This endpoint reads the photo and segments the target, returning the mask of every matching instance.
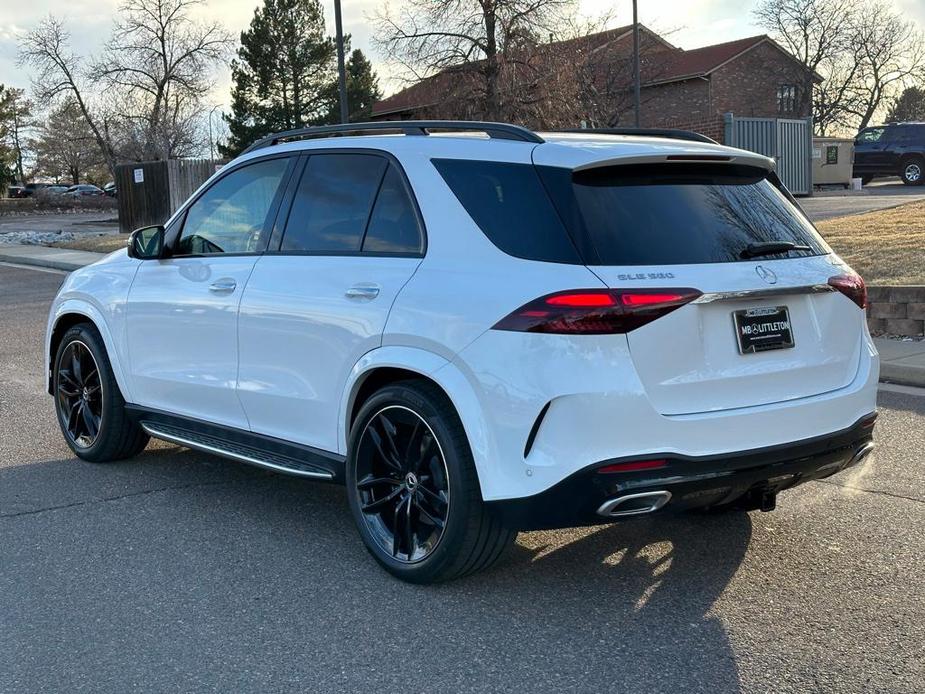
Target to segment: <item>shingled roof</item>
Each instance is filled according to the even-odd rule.
[[[705,77],[723,65],[761,44],[767,42],[793,60],[793,56],[765,34],[688,50],[677,48],[641,24],[639,28],[657,41],[658,49],[643,54],[642,75],[644,86]],[[373,116],[378,117],[432,106],[438,103],[443,95],[449,92],[460,77],[460,68],[449,68],[418,82],[375,104],[373,108]],[[564,51],[573,50],[585,53],[613,47],[622,42],[631,43],[632,24],[582,37],[546,44],[543,48],[560,54]],[[821,80],[816,74],[814,79]]]

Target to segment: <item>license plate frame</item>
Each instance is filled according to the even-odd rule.
[[[769,307],[754,307],[734,311],[732,315],[738,349],[741,355],[756,354],[776,350],[793,348],[795,344],[788,306],[771,306]]]

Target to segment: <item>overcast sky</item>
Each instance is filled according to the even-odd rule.
[[[109,33],[118,0],[0,0],[0,84],[29,88],[29,74],[16,65],[17,37],[49,14],[64,18],[72,36],[72,46],[80,54],[96,53]],[[658,31],[669,31],[671,42],[685,49],[741,38],[764,32],[752,24],[751,11],[755,0],[640,0],[640,21]],[[375,8],[382,5],[382,0],[342,0],[345,30],[353,35],[353,45],[364,50],[375,63],[387,92],[395,89],[396,85],[389,82],[382,59],[372,48],[367,17]],[[203,16],[219,20],[236,35],[248,25],[258,0],[206,0],[197,11]],[[631,23],[631,0],[580,0],[581,12],[592,16],[617,6],[617,24]],[[890,0],[905,14],[925,28],[925,0]],[[227,68],[218,74],[212,103],[227,104],[230,76]],[[329,33],[334,34],[333,0],[323,2]],[[392,6],[399,4],[401,0],[392,0]]]

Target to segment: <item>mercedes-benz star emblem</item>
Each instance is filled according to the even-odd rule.
[[[777,280],[777,276],[773,271],[762,265],[759,265],[755,268],[757,275],[769,284],[776,284]]]

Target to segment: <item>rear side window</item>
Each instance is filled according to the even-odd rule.
[[[384,253],[418,254],[423,251],[423,241],[416,210],[404,185],[401,175],[395,167],[390,164],[382,181],[368,224],[362,246],[363,252]]]
[[[281,251],[333,252],[340,251],[355,252],[360,250],[369,214],[388,162],[382,157],[360,154],[319,154],[310,157],[303,172],[291,209],[282,243]]]
[[[751,244],[767,242],[791,242],[811,249],[761,257],[768,259],[824,254],[829,250],[805,217],[768,178],[762,169],[727,165],[712,166],[675,164],[606,167],[573,173],[563,169],[545,168],[541,171],[563,216],[583,242],[582,247],[589,265],[660,265],[729,262],[742,260],[741,252]]]
[[[353,253],[360,251],[381,254],[420,254],[423,250],[423,236],[416,211],[399,170],[384,157],[364,154],[316,154],[309,158],[298,186],[287,223],[281,250],[290,252]]]
[[[483,233],[501,250],[510,255],[530,260],[578,264],[580,260],[566,229],[559,218],[533,165],[467,160],[434,159],[433,163],[454,194]]]

